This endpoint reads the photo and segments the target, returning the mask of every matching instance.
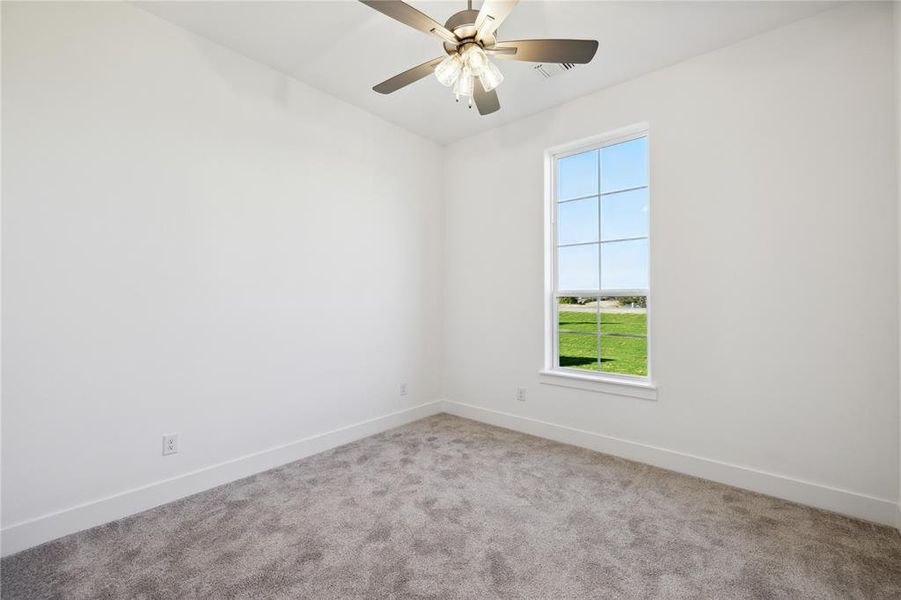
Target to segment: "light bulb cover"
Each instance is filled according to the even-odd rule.
[[[485,67],[488,62],[487,56],[483,49],[479,46],[474,44],[470,46],[463,52],[462,57],[464,64],[470,69],[473,74],[479,74]]]
[[[448,57],[441,61],[435,69],[435,76],[441,84],[447,87],[454,85],[458,78],[463,68],[463,62],[457,53],[446,56]]]
[[[454,93],[458,96],[473,96],[474,78],[472,73],[468,68],[464,68],[454,84]]]
[[[503,75],[497,66],[493,63],[489,61],[486,61],[485,67],[480,71],[478,76],[481,84],[485,91],[489,92],[497,88],[504,79]]]

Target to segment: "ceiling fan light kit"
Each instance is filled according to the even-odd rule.
[[[597,51],[598,42],[594,40],[547,39],[498,42],[496,38],[497,29],[516,4],[518,0],[485,0],[478,11],[472,9],[472,0],[467,1],[467,9],[454,14],[442,25],[401,0],[359,0],[364,4],[392,18],[441,40],[447,56],[434,59],[403,72],[375,86],[374,92],[389,94],[425,77],[433,72],[442,85],[452,88],[458,102],[461,97],[467,97],[469,106],[475,103],[481,116],[492,113],[500,109],[496,89],[505,79],[499,68],[489,59],[489,55],[512,60],[545,63],[559,63],[582,64],[590,62]]]
[[[503,76],[498,67],[489,60],[485,52],[480,45],[474,43],[466,45],[463,51],[455,51],[440,62],[435,69],[435,76],[441,84],[447,87],[452,87],[457,100],[462,96],[469,97],[469,106],[472,106],[474,87],[474,79],[478,78],[480,84],[485,92],[492,92],[503,80]]]

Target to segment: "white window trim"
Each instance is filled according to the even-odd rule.
[[[545,209],[544,213],[545,233],[545,354],[544,368],[539,372],[541,383],[569,387],[602,393],[622,395],[652,400],[657,398],[657,388],[653,381],[651,340],[652,341],[652,286],[650,268],[648,273],[647,308],[648,372],[647,376],[624,375],[601,372],[596,374],[582,370],[556,366],[557,343],[556,293],[555,278],[557,245],[555,188],[556,184],[556,159],[646,136],[650,153],[650,136],[648,123],[641,123],[604,134],[549,148],[545,152]],[[652,239],[651,225],[649,216],[648,232],[649,258],[650,263]],[[586,291],[584,295],[595,295],[598,290]],[[622,293],[640,292],[636,290],[617,290]],[[649,160],[648,188],[650,196],[650,164]]]

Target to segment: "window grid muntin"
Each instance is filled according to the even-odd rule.
[[[649,239],[649,236],[638,236],[634,237],[617,238],[596,242],[595,241],[589,242],[578,242],[558,244],[557,247],[562,248],[576,246],[592,245],[616,243],[616,242],[639,241]]]

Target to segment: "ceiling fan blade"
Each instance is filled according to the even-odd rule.
[[[598,48],[598,42],[594,40],[545,39],[541,40],[527,40],[498,42],[493,48],[516,48],[515,54],[495,53],[496,57],[511,60],[549,63],[562,63],[585,64],[592,60]]]
[[[436,66],[446,57],[439,57],[407,70],[373,87],[373,90],[382,94],[389,94],[400,89],[425,77],[432,73]]]
[[[439,23],[411,6],[399,0],[358,0],[364,4],[388,16],[413,28],[436,37],[444,41],[455,43],[459,41],[455,35]]]
[[[476,81],[474,86],[473,97],[475,103],[481,116],[487,115],[500,110],[499,100],[495,89],[486,93],[480,82]]]
[[[477,33],[477,41],[488,37],[496,31],[500,25],[509,14],[519,0],[485,0],[482,5],[476,20],[475,25]]]
[[[508,47],[500,48],[495,46],[483,48],[487,54],[515,54],[517,49],[514,47]]]

